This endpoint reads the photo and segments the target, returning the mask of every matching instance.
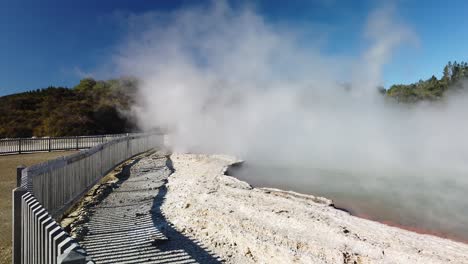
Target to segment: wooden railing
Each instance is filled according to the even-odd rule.
[[[72,254],[81,256],[82,263],[93,263],[82,248],[66,233],[60,227],[55,221],[105,175],[117,165],[135,155],[163,145],[163,134],[138,134],[121,137],[69,156],[60,158],[26,168],[18,170],[17,188],[13,192],[13,263],[68,263],[67,258]]]
[[[0,139],[0,155],[5,154],[16,154],[38,152],[64,150],[77,150],[90,148],[113,140],[119,138],[135,135],[136,134],[113,134],[109,135],[89,136],[61,137],[28,138]]]

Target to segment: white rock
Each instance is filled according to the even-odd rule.
[[[172,158],[175,173],[169,177],[169,188],[162,209],[168,220],[182,230],[187,232],[229,263],[420,263],[468,263],[468,245],[429,235],[423,235],[352,216],[331,206],[332,202],[325,198],[272,189],[260,189],[252,188],[248,184],[231,177],[220,175],[231,164],[237,160],[227,156],[216,155],[174,154]],[[187,210],[181,205],[191,204]]]

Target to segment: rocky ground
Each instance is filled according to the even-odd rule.
[[[328,199],[277,190],[252,187],[246,183],[224,174],[229,165],[235,163],[234,159],[227,156],[183,154],[175,154],[171,156],[174,173],[168,178],[167,191],[161,210],[166,220],[174,225],[175,230],[187,237],[199,241],[209,249],[228,263],[406,263],[468,263],[468,245],[428,235],[423,235],[352,216],[345,212],[335,209]]]

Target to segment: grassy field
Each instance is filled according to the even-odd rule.
[[[46,161],[58,157],[67,155],[74,152],[53,152],[49,153],[41,153],[5,156],[0,156],[0,263],[11,263],[11,196],[11,192],[16,184],[16,167],[22,164],[28,166]]]

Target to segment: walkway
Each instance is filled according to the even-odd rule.
[[[171,173],[170,162],[166,157],[154,154],[136,161],[129,167],[127,167],[129,177],[121,181],[120,186],[95,207],[91,209],[92,213],[89,222],[83,224],[90,230],[80,243],[97,263],[220,263],[220,261],[198,243],[180,233],[172,227],[161,213],[160,207],[163,202],[166,191],[165,185],[167,178]]]

